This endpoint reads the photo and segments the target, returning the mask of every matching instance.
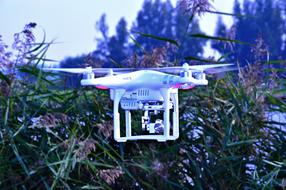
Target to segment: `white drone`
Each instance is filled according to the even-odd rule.
[[[233,64],[194,65],[190,66],[186,63],[182,66],[176,67],[152,68],[94,68],[90,67],[82,68],[45,68],[46,71],[57,71],[73,73],[82,73],[84,76],[81,81],[81,85],[86,86],[90,85],[102,89],[110,89],[110,96],[113,101],[113,107],[114,115],[113,119],[114,127],[114,139],[118,142],[125,142],[128,140],[156,140],[160,142],[164,142],[168,140],[176,140],[179,136],[179,116],[178,89],[190,89],[198,85],[207,85],[206,73],[216,73],[234,70]],[[132,129],[131,110],[143,110],[143,114],[141,122],[143,130],[149,134],[146,135],[132,135]],[[119,102],[122,109],[125,110],[125,136],[121,135],[120,126]],[[158,117],[160,112],[163,113],[163,119],[154,119],[154,117]],[[95,78],[95,74],[108,74],[103,77]],[[172,112],[172,117],[169,116]]]

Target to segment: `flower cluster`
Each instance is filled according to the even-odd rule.
[[[227,30],[226,34],[226,38],[230,40],[235,40],[236,38],[236,27],[237,26],[233,25]],[[224,43],[224,48],[227,49],[227,46],[233,53],[235,44],[236,43],[228,41],[227,43]]]
[[[153,161],[152,166],[152,170],[156,172],[155,173],[162,177],[162,178],[167,179],[168,177],[168,168],[165,164],[161,162],[157,159]]]
[[[162,63],[166,62],[167,58],[167,53],[171,47],[172,46],[166,46],[158,48],[154,48],[151,52],[145,52],[145,53],[142,57],[138,57],[137,54],[135,54],[129,59],[125,60],[125,65],[126,63],[127,67],[136,67],[143,68],[152,67],[156,67],[161,66]]]
[[[77,142],[77,143],[79,147],[75,152],[76,158],[80,161],[86,159],[91,152],[96,150],[96,147],[97,141],[96,141],[93,139],[88,138],[83,141]]]
[[[2,37],[0,34],[0,71],[4,73],[6,73],[8,69],[12,67],[12,63],[11,59],[12,53],[8,51],[8,45],[5,44],[2,39]]]
[[[9,49],[10,47],[3,42],[1,34],[0,37],[0,73],[4,75],[5,80],[0,80],[0,94],[2,94],[5,96],[9,96],[11,90],[10,89],[12,83],[17,76],[15,66],[24,65],[28,63],[28,56],[32,57],[31,50],[35,44],[35,37],[32,30],[36,27],[36,23],[30,23],[25,26],[23,31],[14,34],[14,41],[11,47],[13,49]]]
[[[254,63],[248,65],[247,69],[245,69],[240,72],[240,76],[242,80],[245,87],[250,91],[251,91],[253,86],[260,86],[263,82],[264,73],[263,72],[263,66],[264,68],[263,60],[268,59],[268,53],[267,46],[261,36],[254,41],[256,42],[254,46],[251,49],[254,59]]]
[[[17,51],[16,60],[15,59],[16,64],[22,65],[26,63],[27,61],[25,58],[31,49],[34,45],[36,39],[33,33],[33,29],[36,27],[36,23],[30,23],[25,26],[23,31],[14,34],[14,43],[12,44],[12,48]]]
[[[54,128],[58,125],[60,124],[64,124],[68,122],[68,116],[62,113],[47,113],[47,114],[39,116],[40,117],[35,117],[31,119],[32,121],[32,125],[28,127],[31,128],[42,128],[49,129]]]
[[[97,124],[96,127],[98,127],[99,132],[103,134],[106,138],[109,138],[112,134],[113,130],[113,126],[112,122],[108,121],[105,121],[107,122]]]
[[[192,15],[196,15],[200,16],[206,12],[212,11],[210,10],[214,8],[213,7],[209,1],[210,0],[180,0],[179,3],[180,7],[187,12],[188,12]]]
[[[0,71],[4,74],[8,74],[12,76],[15,72],[14,69],[16,65],[22,65],[26,63],[25,58],[30,51],[33,46],[35,41],[35,37],[32,30],[36,27],[36,23],[30,23],[25,26],[23,31],[14,34],[14,41],[12,45],[12,50],[10,51],[8,50],[9,46],[4,43],[2,39],[2,36],[0,34]]]
[[[117,167],[113,169],[107,169],[99,170],[98,174],[100,178],[104,180],[106,183],[110,185],[115,183],[115,180],[120,177],[124,173],[121,168]]]

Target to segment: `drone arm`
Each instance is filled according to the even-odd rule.
[[[204,73],[199,73],[201,74],[197,77],[199,78],[194,78],[190,72],[188,75],[185,73],[181,73],[184,75],[174,77],[174,78],[172,85],[175,86],[180,86],[185,85],[189,86],[200,85],[207,85],[208,83],[207,78],[206,80],[205,75]]]
[[[198,85],[207,85],[208,83],[208,79],[207,81],[204,74],[201,74],[199,78],[197,79],[191,76],[192,77],[189,77],[185,83],[187,84]]]

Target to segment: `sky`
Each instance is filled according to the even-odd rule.
[[[96,49],[95,37],[100,37],[95,28],[95,24],[104,12],[107,16],[107,23],[109,27],[109,36],[114,33],[117,22],[123,17],[127,20],[129,28],[136,17],[137,13],[143,5],[144,0],[85,0],[81,1],[75,0],[0,0],[0,34],[7,45],[11,45],[13,38],[13,34],[21,31],[26,24],[35,21],[38,25],[36,32],[36,37],[40,42],[43,37],[44,29],[47,41],[54,40],[58,43],[51,46],[47,54],[47,58],[59,61],[69,56],[75,56],[90,52]],[[217,16],[213,14],[206,14],[199,19],[201,29],[206,33],[210,35],[214,34],[215,25],[217,20]],[[233,6],[233,0],[212,0],[213,8],[218,11],[231,13]],[[232,18],[228,16],[223,16],[224,21],[229,27],[232,23]],[[213,55],[214,53],[210,48],[206,48],[205,56]],[[171,0],[174,6],[177,0]]]

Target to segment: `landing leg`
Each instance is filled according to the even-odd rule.
[[[115,89],[114,96],[114,104],[113,108],[114,116],[113,120],[114,126],[114,139],[118,142],[124,142],[127,140],[122,140],[120,137],[120,120],[119,107],[119,103],[122,96],[124,95],[125,91],[126,90],[117,89],[116,91]]]
[[[165,141],[169,139],[170,133],[170,89],[166,88],[160,90],[163,96],[164,100],[164,133],[165,139],[159,140],[157,141]]]
[[[174,92],[171,93],[171,97],[173,104],[173,133],[172,140],[174,140],[178,138],[179,136],[179,110],[178,93],[178,89],[174,89]]]

